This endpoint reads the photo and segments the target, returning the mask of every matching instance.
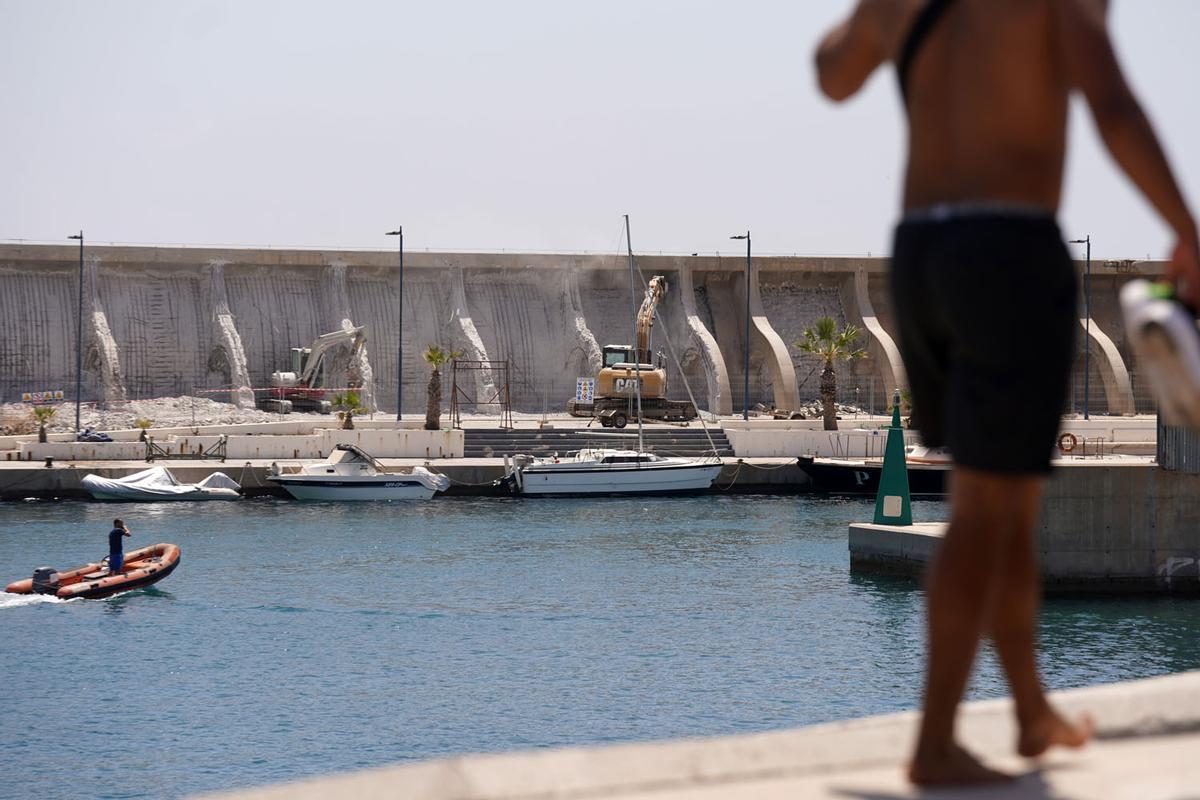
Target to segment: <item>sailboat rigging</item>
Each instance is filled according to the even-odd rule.
[[[613,368],[632,371],[638,430],[638,450],[623,450],[607,448],[584,448],[570,457],[535,458],[525,454],[506,460],[505,483],[516,495],[614,495],[681,494],[708,491],[724,466],[717,456],[702,458],[665,457],[645,451],[642,399],[642,372],[652,370],[648,331],[658,300],[665,291],[665,280],[657,275],[646,284],[645,297],[635,323],[635,345],[632,349],[632,363],[614,364]],[[632,250],[628,215],[624,215],[632,299],[636,308],[638,272]]]

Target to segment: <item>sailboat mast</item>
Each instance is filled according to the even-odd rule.
[[[640,389],[640,370],[641,354],[638,350],[637,292],[638,281],[636,279],[635,264],[632,250],[629,217],[626,213],[624,217],[626,232],[628,259],[630,271],[631,291],[631,307],[634,311],[634,334],[633,341],[635,381],[635,388],[638,428],[638,453],[644,452],[642,409]]]

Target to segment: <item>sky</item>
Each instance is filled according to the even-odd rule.
[[[849,0],[749,0],[736,4],[706,0],[444,2],[113,0],[0,0],[0,187],[0,240],[57,241],[82,228],[90,242],[386,249],[395,245],[382,234],[403,224],[406,249],[445,251],[621,251],[621,214],[630,214],[634,250],[653,253],[742,252],[729,236],[749,229],[758,254],[885,255],[897,213],[902,165],[902,117],[891,69],[881,71],[848,104],[832,105],[817,92],[811,54],[822,33],[853,7]],[[1198,96],[1200,1],[1115,0],[1109,21],[1127,76],[1154,122],[1192,207],[1200,206],[1200,107]],[[1068,239],[1091,234],[1094,258],[1158,258],[1168,254],[1172,236],[1105,154],[1083,104],[1075,102],[1061,222]]]

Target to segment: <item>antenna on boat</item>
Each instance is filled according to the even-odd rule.
[[[641,354],[638,350],[638,314],[635,309],[634,318],[634,355],[635,391],[637,406],[638,434],[638,454],[644,452],[642,409],[640,389],[640,370]],[[637,309],[638,305],[636,292],[638,284],[631,242],[629,215],[625,213],[624,218],[628,257],[630,271],[631,307]],[[649,349],[649,339],[646,345]]]

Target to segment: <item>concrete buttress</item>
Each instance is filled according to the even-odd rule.
[[[573,343],[564,368],[570,370],[577,362],[586,362],[588,375],[597,375],[602,367],[602,350],[586,321],[578,281],[578,269],[571,268],[563,271],[563,290],[562,288],[564,327],[573,334]]]
[[[679,280],[679,292],[690,337],[687,349],[694,349],[701,359],[707,380],[708,409],[712,414],[732,414],[732,394],[728,370],[723,356],[714,336],[703,323],[697,307],[691,266],[681,265],[678,272]]]
[[[908,388],[905,369],[898,347],[877,316],[870,298],[868,288],[868,273],[860,267],[854,271],[850,287],[853,291],[843,291],[843,303],[847,316],[861,326],[867,335],[867,348],[878,369],[880,376],[889,390],[904,390]]]
[[[107,402],[127,400],[127,393],[122,372],[118,346],[109,324],[100,293],[98,274],[99,258],[93,256],[85,261],[84,292],[85,296],[84,363],[84,369],[97,373],[100,378],[102,397]]]
[[[1116,346],[1094,319],[1089,326],[1086,318],[1081,317],[1079,321],[1082,329],[1090,334],[1093,345],[1091,349],[1091,357],[1096,359],[1103,381],[1109,414],[1135,414],[1135,404],[1130,377],[1127,369]],[[1080,337],[1081,350],[1084,337]]]
[[[373,411],[378,411],[373,370],[369,357],[372,331],[368,330],[366,343],[354,354],[347,359],[335,361],[327,372],[337,387],[358,384],[361,403]],[[329,309],[328,324],[347,332],[355,328],[347,286],[347,264],[333,261],[329,266],[325,279]]]
[[[775,407],[795,411],[800,405],[795,368],[786,344],[772,326],[765,312],[761,297],[758,275],[753,273],[750,282],[750,310],[751,326],[767,352],[766,362],[772,376]]]
[[[209,263],[209,280],[211,311],[215,344],[208,360],[210,370],[226,376],[232,389],[230,400],[241,408],[253,408],[254,398],[244,347],[229,305],[223,269],[228,262],[215,260]]]
[[[461,266],[455,266],[450,269],[452,318],[456,328],[454,338],[455,342],[454,349],[460,350],[467,360],[489,361],[489,357],[483,341],[475,325],[467,305],[463,270]],[[492,400],[498,393],[492,372],[486,369],[476,372],[475,403],[483,403]]]

